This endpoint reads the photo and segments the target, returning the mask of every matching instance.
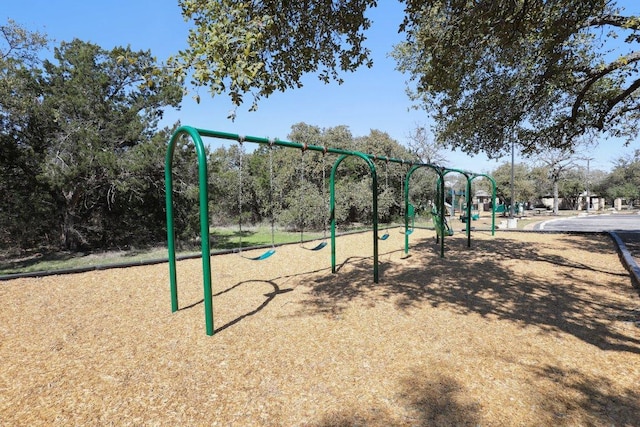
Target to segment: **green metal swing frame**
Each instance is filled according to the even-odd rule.
[[[335,148],[297,143],[283,140],[241,135],[186,126],[180,126],[173,134],[168,145],[165,160],[165,185],[169,272],[172,313],[179,310],[176,268],[175,235],[173,208],[173,172],[172,163],[176,144],[180,137],[189,136],[194,143],[198,160],[199,204],[204,300],[205,323],[207,335],[214,335],[214,323],[211,282],[211,268],[208,199],[208,178],[206,154],[202,137],[280,146],[297,149],[317,151],[339,155],[331,170],[330,181],[330,198],[329,217],[331,221],[331,255],[332,273],[336,273],[336,229],[335,206],[335,178],[338,167],[346,158],[351,156],[360,158],[369,166],[372,182],[372,207],[373,275],[374,283],[379,283],[378,215],[378,201],[377,197],[378,181],[374,160],[379,160],[412,165],[405,178],[405,253],[408,253],[409,243],[409,183],[411,175],[422,166],[432,168],[438,175],[440,189],[437,202],[442,208],[444,204],[444,170],[457,171],[433,165],[414,162]],[[444,257],[444,239],[441,241],[441,256]],[[257,258],[271,256],[268,251]],[[495,182],[491,179],[494,184],[495,195]]]

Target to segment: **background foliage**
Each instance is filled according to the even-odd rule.
[[[165,107],[179,107],[185,88],[171,69],[156,61],[150,52],[121,47],[108,50],[78,39],[56,45],[50,59],[40,61],[41,51],[52,43],[42,34],[29,32],[10,21],[0,28],[0,212],[0,248],[46,248],[71,251],[138,247],[166,241],[164,178],[165,147],[178,123],[169,128],[157,128]],[[211,221],[216,227],[276,223],[282,230],[323,230],[328,222],[328,178],[334,156],[275,147],[234,145],[207,149]],[[640,155],[618,160],[611,174],[586,170],[576,155],[563,153],[516,165],[516,200],[536,204],[542,196],[555,193],[573,207],[589,182],[592,191],[608,198],[622,197],[631,202],[640,198]],[[288,140],[417,161],[444,161],[441,141],[429,141],[423,126],[412,132],[413,142],[404,147],[381,130],[371,130],[369,135],[354,137],[346,125],[323,128],[300,122],[292,127]],[[199,232],[196,152],[188,141],[179,141],[174,157],[175,221],[181,242],[195,241]],[[372,223],[370,170],[361,159],[347,158],[337,172],[337,224]],[[398,220],[403,213],[404,178],[409,165],[377,161],[380,223]],[[332,68],[339,63],[347,70],[367,60],[360,49],[360,33],[369,23],[357,19],[347,30],[355,57],[317,56],[315,60]],[[424,168],[412,176],[410,202],[425,209],[435,197],[435,174]],[[503,201],[510,199],[510,165],[504,164],[492,171],[498,184],[498,197]],[[271,82],[267,89],[283,89],[299,77],[281,83]],[[476,180],[473,188],[491,191],[486,180]],[[318,43],[329,43],[341,34],[334,33]],[[332,18],[346,25],[341,14]],[[293,53],[301,46],[286,45]],[[361,2],[360,8],[376,2]],[[329,69],[328,76],[339,78]],[[301,22],[310,17],[299,15]]]

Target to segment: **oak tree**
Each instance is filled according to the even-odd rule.
[[[411,97],[435,116],[438,139],[469,153],[483,152],[494,158],[508,150],[514,137],[524,154],[550,147],[571,150],[578,136],[591,132],[602,132],[609,135],[632,137],[637,133],[636,120],[640,106],[638,64],[640,53],[636,48],[639,40],[640,18],[623,14],[614,1],[594,0],[515,0],[504,2],[488,0],[407,0],[406,17],[401,29],[406,33],[406,41],[396,46],[393,55],[398,61],[398,69],[409,74],[412,82]]]
[[[482,152],[493,158],[503,154],[514,138],[525,155],[546,147],[571,149],[577,136],[592,132],[631,138],[637,134],[638,90],[640,83],[637,66],[640,18],[624,14],[612,0],[513,0],[502,2],[491,0],[404,0],[405,18],[399,29],[407,39],[396,46],[392,55],[398,61],[397,70],[409,74],[411,98],[435,116],[437,140],[471,154]],[[272,0],[253,2],[234,0],[180,0],[183,16],[194,25],[188,37],[188,48],[177,53],[171,62],[175,74],[182,78],[191,77],[193,85],[209,87],[212,95],[228,94],[236,106],[241,105],[247,93],[253,97],[252,110],[261,97],[302,86],[304,74],[316,74],[322,81],[342,80],[341,73],[372,65],[370,52],[365,43],[367,31],[372,23],[365,12],[378,4],[376,0],[310,0],[295,2]]]

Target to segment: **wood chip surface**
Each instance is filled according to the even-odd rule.
[[[338,273],[330,273],[330,246],[314,253],[295,245],[279,247],[275,255],[264,261],[251,261],[236,255],[212,256],[215,336],[205,334],[201,259],[178,261],[179,312],[171,313],[167,264],[0,282],[0,426],[130,425],[135,426],[505,426],[561,425],[572,426],[640,426],[640,300],[609,236],[474,232],[470,249],[462,232],[446,239],[446,258],[440,258],[432,230],[416,230],[410,237],[409,257],[402,250],[405,235],[390,229],[391,238],[380,242],[380,282],[373,283],[372,233],[343,236],[337,242]]]

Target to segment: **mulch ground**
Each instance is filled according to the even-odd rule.
[[[215,336],[205,335],[200,259],[178,262],[179,311],[171,314],[167,264],[0,282],[0,426],[64,425],[377,426],[486,425],[490,426],[527,425],[640,425],[640,299],[608,236],[523,233],[474,233],[471,249],[460,232],[447,240],[446,258],[439,258],[432,231],[415,230],[408,258],[402,251],[403,235],[392,229],[391,238],[380,243],[380,283],[373,282],[370,233],[339,237],[337,247],[339,271],[331,275],[329,247],[315,253],[293,245],[278,248],[276,255],[259,263],[233,255],[212,257]]]

